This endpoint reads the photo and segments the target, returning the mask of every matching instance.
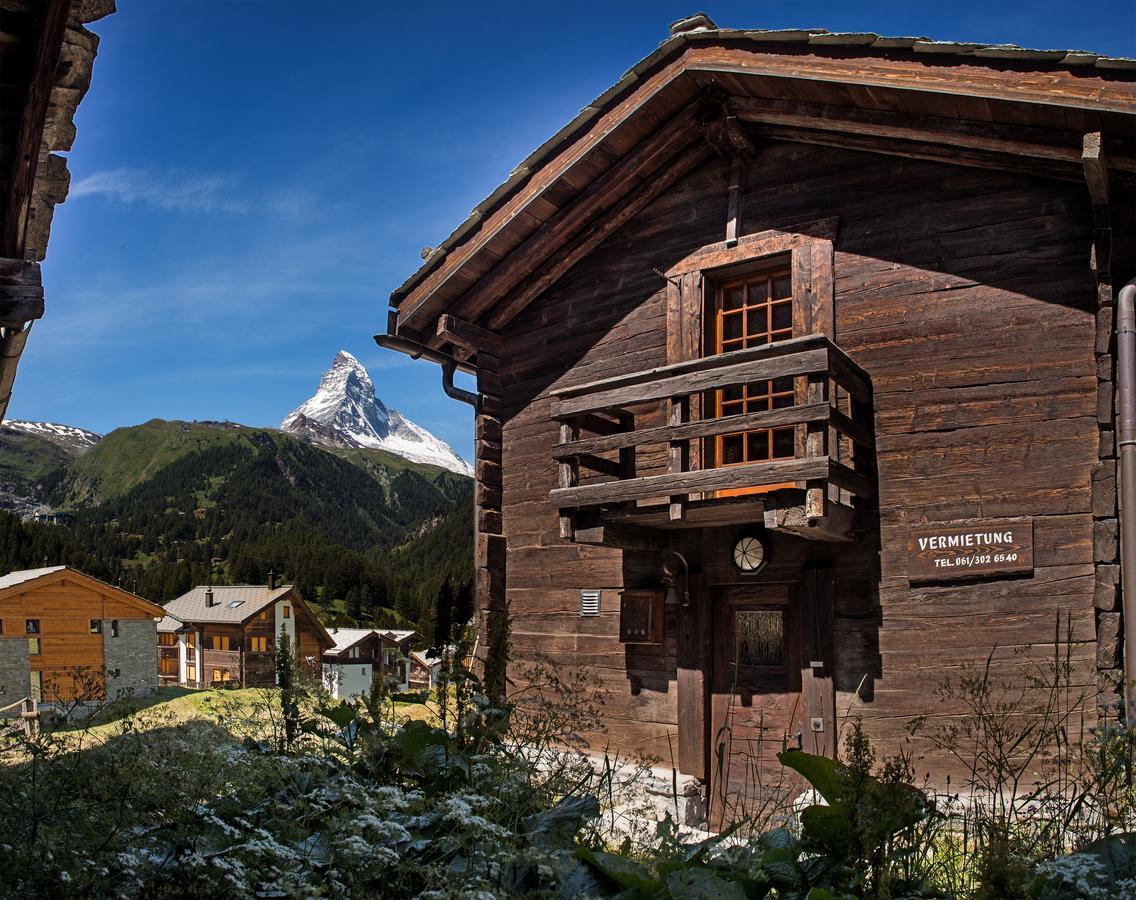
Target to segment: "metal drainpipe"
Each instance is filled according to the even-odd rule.
[[[1124,679],[1125,719],[1129,724],[1136,723],[1136,473],[1136,279],[1132,279],[1120,290],[1117,300],[1117,359],[1119,398],[1117,417],[1119,513],[1124,655]]]
[[[388,334],[376,334],[373,339],[381,347],[403,353],[415,359],[422,359],[439,364],[442,368],[443,379],[442,383],[443,389],[447,396],[473,406],[476,411],[480,409],[482,395],[456,387],[453,381],[454,375],[459,364],[453,358],[406,338]]]

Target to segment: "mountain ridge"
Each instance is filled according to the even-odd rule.
[[[447,444],[397,411],[386,407],[376,394],[374,384],[366,370],[352,354],[342,349],[336,354],[331,366],[322,376],[315,394],[291,412],[281,423],[281,430],[319,445],[344,448],[366,448],[384,450],[416,462],[435,465],[466,476],[473,476],[473,468]]]

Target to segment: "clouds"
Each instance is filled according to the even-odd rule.
[[[94,172],[71,187],[71,197],[102,196],[122,204],[142,204],[163,210],[204,214],[216,214],[243,215],[249,211],[248,203],[233,196],[234,179],[217,176],[206,176],[184,172],[164,172],[128,167]]]

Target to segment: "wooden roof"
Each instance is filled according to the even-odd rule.
[[[504,328],[512,318],[578,260],[668,186],[722,147],[724,131],[742,124],[753,140],[785,140],[824,144],[1081,181],[1084,135],[1098,132],[1113,176],[1130,182],[1136,171],[1136,61],[1080,51],[1054,51],[829,32],[819,29],[764,31],[719,29],[703,15],[673,24],[672,36],[525,160],[428,257],[418,271],[392,293],[390,331],[463,358]]]
[[[83,25],[114,12],[116,0],[0,0],[0,261],[0,421],[6,412],[17,365],[27,339],[28,324],[42,316],[44,307],[42,282],[38,263],[45,258],[54,206],[65,199],[71,182],[65,159],[53,151],[70,151],[75,137],[74,114],[89,86],[99,38]]]
[[[81,572],[69,566],[56,566],[29,570],[12,571],[0,578],[0,600],[64,581],[71,581],[89,590],[118,600],[136,609],[144,615],[158,619],[164,617],[165,611],[162,607],[143,598]]]

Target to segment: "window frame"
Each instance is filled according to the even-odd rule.
[[[42,656],[42,643],[39,635],[29,635],[27,639],[28,641],[28,656]]]
[[[250,636],[249,641],[249,652],[254,652],[263,653],[268,651],[267,636]]]
[[[103,620],[99,619],[89,619],[89,633],[93,635],[96,634],[103,635]]]
[[[838,217],[828,217],[808,222],[757,231],[739,237],[736,243],[721,241],[697,249],[665,271],[666,343],[666,364],[674,364],[702,358],[707,355],[710,318],[706,310],[712,305],[713,285],[719,281],[788,262],[793,300],[793,335],[821,334],[835,340],[834,287],[834,243],[839,225]],[[714,438],[701,442],[691,441],[689,465],[692,471],[714,466]],[[712,411],[710,397],[694,397],[691,404],[691,418],[697,421]]]
[[[25,619],[25,633],[28,635],[34,635],[38,636],[42,634],[40,626],[40,619],[29,619]]]

